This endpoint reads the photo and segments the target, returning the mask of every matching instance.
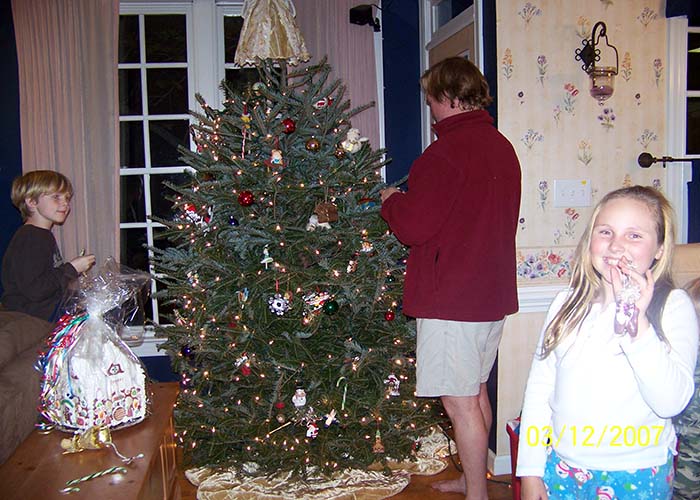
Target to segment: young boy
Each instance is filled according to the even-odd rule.
[[[1,303],[9,310],[20,311],[45,320],[55,320],[54,315],[68,285],[95,263],[94,255],[79,256],[68,263],[64,263],[51,229],[56,225],[62,225],[70,212],[70,203],[73,192],[71,182],[63,175],[53,171],[39,170],[26,173],[13,181],[11,193],[12,202],[20,210],[24,223],[16,232],[9,244],[2,262],[2,282],[4,290]]]

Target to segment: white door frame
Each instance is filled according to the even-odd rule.
[[[420,66],[422,75],[429,67],[428,57],[430,49],[444,41],[470,24],[474,23],[474,41],[475,53],[471,59],[483,73],[483,46],[481,42],[483,35],[481,1],[475,0],[473,4],[443,26],[437,28],[436,9],[441,0],[421,0],[419,7],[419,27],[421,44],[420,53]],[[422,148],[427,148],[431,142],[431,118],[428,106],[423,105],[421,115],[421,126]],[[421,90],[422,99],[425,103],[425,96]]]

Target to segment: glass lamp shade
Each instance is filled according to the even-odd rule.
[[[591,96],[601,103],[609,98],[614,93],[614,79],[617,72],[617,68],[609,66],[595,66],[590,72],[589,74],[591,82],[590,91]]]

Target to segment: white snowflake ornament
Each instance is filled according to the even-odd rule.
[[[289,310],[290,306],[289,300],[284,297],[281,294],[277,293],[272,296],[268,298],[268,304],[270,311],[274,313],[279,316],[283,315]]]

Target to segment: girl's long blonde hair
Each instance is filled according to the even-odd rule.
[[[589,223],[576,249],[569,287],[572,291],[550,323],[546,327],[540,357],[545,358],[569,335],[577,330],[590,311],[595,298],[602,292],[603,279],[593,266],[590,251],[590,245],[594,225],[599,213],[607,202],[620,198],[632,199],[643,203],[647,206],[655,221],[657,240],[663,249],[661,257],[652,263],[651,269],[655,284],[652,300],[647,311],[647,317],[661,340],[667,342],[662,330],[660,320],[664,304],[669,293],[674,287],[671,275],[671,265],[675,234],[674,212],[668,200],[656,189],[644,186],[634,186],[611,191],[595,207]]]

